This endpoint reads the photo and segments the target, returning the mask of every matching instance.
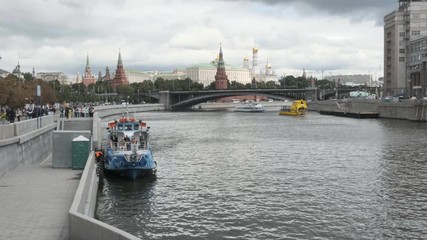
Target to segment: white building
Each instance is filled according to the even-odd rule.
[[[183,80],[187,78],[186,72],[182,70],[166,71],[156,71],[158,70],[150,71],[141,71],[129,69],[126,69],[125,72],[129,83],[135,83],[142,82],[145,80],[149,80],[154,81],[159,78],[161,78],[165,80],[173,80],[177,79],[179,80]]]
[[[8,76],[8,75],[11,73],[4,70],[0,69],[0,77],[4,78]]]
[[[341,85],[354,86],[365,85],[371,87],[379,86],[379,82],[374,80],[370,74],[356,74],[352,75],[336,75],[326,76],[323,78],[329,81],[337,82],[339,81]]]
[[[200,64],[195,65],[191,66],[186,69],[186,73],[187,77],[196,82],[201,83],[205,86],[210,84],[215,81],[215,75],[217,71],[217,61],[215,60],[210,63]],[[233,66],[226,64],[225,69],[229,81],[231,82],[235,81],[244,84],[251,83],[252,75],[249,69],[236,66]]]
[[[68,78],[67,75],[62,72],[39,72],[36,74],[36,78],[48,82],[52,81],[57,80],[62,83],[63,82],[67,81]]]

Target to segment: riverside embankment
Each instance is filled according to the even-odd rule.
[[[62,161],[65,155],[53,154],[54,148],[68,148],[57,146],[59,142],[54,142],[54,132],[61,131],[90,131],[95,148],[98,144],[100,133],[98,124],[102,118],[120,115],[125,112],[124,107],[120,106],[98,107],[94,118],[81,118],[57,119],[53,116],[49,116],[21,121],[10,124],[0,125],[0,203],[0,212],[3,212],[0,216],[0,239],[95,239],[139,239],[134,236],[93,218],[98,184],[98,179],[92,152],[90,152],[84,171],[67,168],[53,168],[53,161]],[[149,104],[145,105],[129,105],[129,112],[164,111],[164,106],[160,104]],[[61,154],[72,155],[65,151]]]
[[[315,111],[322,112],[320,111],[342,113],[342,112],[361,113],[363,112],[378,113],[378,117],[382,118],[407,120],[414,121],[420,121],[424,122],[427,121],[427,100],[408,99],[404,99],[400,101],[390,101],[382,99],[371,100],[363,99],[342,99],[338,100],[330,100],[311,102],[309,104],[309,110]]]
[[[99,144],[100,134],[98,125],[102,119],[123,114],[123,106],[114,106],[112,107],[100,107],[92,120],[92,124],[84,124],[73,119],[64,119],[62,124],[50,116],[0,126],[0,198],[2,203],[0,221],[0,239],[11,239],[138,239],[123,231],[106,224],[93,218],[98,182],[94,166],[93,158],[89,157],[87,162],[86,173],[78,170],[52,168],[52,157],[53,133],[59,125],[71,127],[77,130],[91,130],[95,147]],[[418,100],[404,100],[400,102],[384,102],[377,100],[347,100],[342,102],[338,102],[340,106],[353,109],[368,110],[377,109],[382,118],[406,119],[413,121],[426,121],[426,102]],[[165,106],[158,104],[148,105],[129,105],[130,112],[151,111],[163,111]],[[337,105],[335,101],[310,102],[310,110],[317,110]],[[274,111],[286,103],[282,102],[264,103],[269,111]],[[208,104],[204,104],[201,109],[207,109]],[[213,110],[215,104],[209,106]],[[74,196],[71,209],[70,206]]]

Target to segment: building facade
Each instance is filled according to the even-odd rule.
[[[57,80],[62,83],[62,82],[67,81],[68,78],[67,75],[62,72],[37,72],[36,77],[38,79],[40,79],[47,82],[53,81]]]
[[[194,65],[186,69],[186,76],[192,80],[196,82],[201,83],[205,86],[207,86],[215,81],[215,76],[217,71],[217,67],[218,61],[216,60],[210,63],[200,64]],[[249,69],[243,68],[237,66],[233,66],[225,64],[224,66],[228,77],[229,81],[235,81],[244,84],[251,83],[251,78],[252,74]]]
[[[126,69],[126,74],[129,82],[132,83],[139,83],[144,81],[147,80],[155,81],[156,79],[161,78],[165,80],[185,80],[187,77],[186,72],[181,70],[175,69],[177,70],[171,71],[156,71],[158,70],[150,71],[141,71],[129,69]]]
[[[408,69],[410,81],[409,89],[411,90],[410,95],[419,98],[426,97],[427,95],[427,50],[427,35],[412,39],[409,43],[408,62]]]
[[[11,73],[9,72],[8,72],[2,69],[0,69],[0,77],[4,78],[6,77]]]
[[[409,44],[411,40],[420,36],[427,34],[427,0],[398,0],[399,5],[398,10],[392,12],[384,17],[384,94],[387,96],[403,96],[410,97],[412,92],[410,74],[408,70],[409,66]]]
[[[336,75],[326,76],[323,78],[329,81],[337,82],[339,80],[342,85],[351,86],[357,86],[364,85],[370,87],[379,87],[379,81],[376,81],[372,79],[372,75],[368,74],[356,74],[352,75]]]

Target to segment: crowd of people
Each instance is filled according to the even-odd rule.
[[[67,106],[65,107],[61,107],[60,110],[61,114],[60,117],[70,118],[75,117],[93,117],[94,109],[93,105],[82,105],[78,106],[75,106],[71,107]]]
[[[37,106],[33,104],[29,104],[25,106],[27,107],[22,108],[0,107],[0,124],[13,123],[16,121],[19,121],[49,115],[55,115],[56,111],[55,106],[49,106],[51,105],[43,106]],[[61,118],[82,117],[93,117],[94,109],[93,105],[81,105],[79,106],[75,106],[71,107],[67,106],[63,106],[59,107],[60,115]]]
[[[47,115],[48,113],[47,109],[39,108],[41,107],[27,108],[18,108],[16,109],[7,107],[5,108],[1,108],[0,115],[0,122],[4,124],[5,122],[13,123],[16,121],[20,121],[26,119],[35,118],[39,116]]]

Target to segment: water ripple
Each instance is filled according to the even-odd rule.
[[[104,179],[98,196],[97,218],[127,231],[143,239],[427,239],[427,166],[426,149],[427,125],[402,121],[376,120],[359,120],[324,116],[313,113],[306,118],[290,118],[278,116],[274,111],[255,115],[226,112],[204,113],[145,113],[152,127],[155,159],[159,164],[157,177],[130,182],[122,179]]]

